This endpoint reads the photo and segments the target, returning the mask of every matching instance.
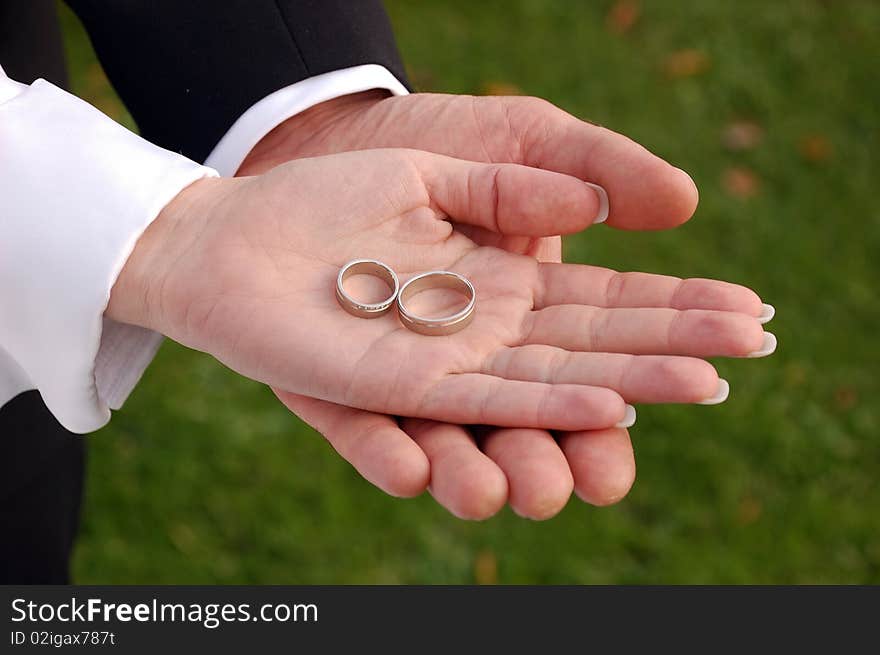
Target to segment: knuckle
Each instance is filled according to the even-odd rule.
[[[614,307],[618,305],[623,295],[629,275],[626,273],[613,272],[608,276],[605,293],[605,297],[606,307]]]

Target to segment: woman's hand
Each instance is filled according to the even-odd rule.
[[[596,309],[611,289],[621,306],[642,304],[643,284],[615,291],[610,276],[582,266],[542,265],[531,258],[480,245],[454,230],[448,218],[491,231],[531,236],[579,231],[591,223],[599,208],[597,193],[574,177],[520,166],[477,164],[416,151],[376,150],[291,162],[257,178],[200,181],[166,210],[141,239],[112,294],[141,302],[110,302],[110,317],[151,327],[188,346],[209,352],[238,372],[282,390],[370,411],[459,423],[574,430],[612,427],[625,417],[624,397],[637,402],[697,401],[715,395],[719,380],[709,363],[663,353],[742,355],[760,348],[763,333],[756,318],[729,312],[679,312],[673,309]],[[336,274],[344,262],[357,257],[381,258],[404,278],[425,270],[447,268],[472,280],[479,297],[474,321],[466,330],[448,337],[427,337],[405,330],[393,313],[373,321],[352,317],[340,308],[333,293]],[[619,355],[615,352],[658,353],[660,357]],[[754,297],[754,315],[760,312],[760,302]]]

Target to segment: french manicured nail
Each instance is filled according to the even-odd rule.
[[[774,306],[769,304],[764,303],[762,306],[762,312],[758,319],[759,323],[764,324],[770,321],[774,318],[776,311]]]
[[[636,420],[636,411],[633,405],[625,404],[625,415],[623,419],[613,427],[620,428],[627,428],[631,427],[635,424]]]
[[[608,195],[604,188],[598,185],[592,183],[586,182],[587,185],[595,190],[599,198],[599,210],[597,215],[592,224],[602,223],[606,221],[609,215],[609,211],[610,207]]]
[[[695,192],[698,193],[698,188],[696,184],[690,174],[686,171],[680,168],[677,169],[684,174],[687,177],[691,184]]]
[[[730,390],[730,384],[724,379],[719,377],[717,392],[711,397],[701,401],[697,404],[706,405],[716,405],[724,402],[728,398]]]
[[[745,356],[749,358],[756,358],[768,356],[776,350],[777,346],[777,338],[773,333],[764,331],[764,340],[760,349]]]

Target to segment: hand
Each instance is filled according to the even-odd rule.
[[[238,372],[282,390],[372,411],[455,422],[572,430],[611,427],[625,417],[624,393],[640,401],[695,401],[713,395],[719,383],[712,367],[699,360],[672,357],[644,358],[563,351],[598,344],[604,351],[679,348],[669,337],[718,354],[744,354],[759,344],[762,330],[754,318],[729,313],[680,320],[675,312],[624,310],[612,314],[584,305],[584,285],[591,285],[590,273],[577,266],[539,265],[534,259],[475,244],[445,221],[447,215],[486,229],[526,235],[579,231],[589,224],[599,208],[596,192],[573,177],[520,166],[476,164],[415,151],[378,150],[290,162],[260,177],[202,181],[168,207],[140,241],[111,294],[109,317],[153,328],[184,344],[210,353]],[[374,320],[355,319],[338,306],[333,290],[339,266],[356,257],[380,258],[405,278],[425,269],[448,269],[469,277],[478,291],[479,307],[468,329],[444,339],[427,337],[405,330],[393,314]],[[642,325],[639,334],[617,329],[618,323]],[[595,325],[585,342],[583,325]],[[710,335],[702,327],[707,321],[713,325]]]
[[[669,229],[690,219],[696,207],[699,195],[691,178],[622,134],[582,121],[542,99],[527,97],[474,96],[421,93],[392,98],[380,90],[345,96],[320,104],[289,119],[263,138],[251,151],[237,174],[253,175],[295,158],[312,157],[347,151],[377,148],[413,148],[476,162],[515,163],[559,172],[601,185],[611,197],[608,224],[614,227],[635,230]],[[525,243],[527,239],[478,230],[484,236],[493,241]]]
[[[472,97],[424,94],[386,99],[382,92],[371,92],[335,99],[294,117],[263,139],[243,164],[241,173],[259,172],[288,159],[384,145],[406,146],[482,161],[509,161],[561,171],[602,184],[611,195],[610,225],[631,229],[656,229],[674,226],[688,219],[697,203],[696,189],[689,177],[623,136],[579,120],[544,101],[533,98]],[[285,393],[284,400],[295,413],[321,431],[362,474],[392,495],[419,494],[430,480],[433,495],[457,516],[482,519],[496,512],[508,499],[516,512],[536,519],[555,515],[568,499],[573,487],[584,501],[605,505],[623,498],[633,482],[635,469],[630,438],[624,429],[569,433],[556,440],[541,430],[498,430],[476,439],[462,427],[405,421],[401,425],[416,441],[402,432],[394,419]],[[507,237],[467,226],[458,226],[478,243],[494,245],[549,261],[560,261],[560,238]],[[706,308],[754,313],[756,299],[752,292],[729,285],[718,285],[725,290]],[[690,300],[681,296],[674,301],[684,310]],[[677,281],[665,278],[667,287]]]

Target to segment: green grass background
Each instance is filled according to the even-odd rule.
[[[876,198],[880,51],[880,3],[865,1],[641,1],[638,20],[622,34],[607,23],[611,1],[516,0],[392,2],[388,6],[413,80],[423,89],[474,94],[512,87],[547,98],[578,115],[625,133],[692,173],[701,190],[701,206],[690,224],[665,234],[633,234],[598,228],[566,242],[567,259],[629,269],[729,279],[755,287],[779,312],[771,327],[781,342],[776,355],[766,360],[718,363],[733,388],[729,402],[717,407],[642,406],[632,433],[640,471],[631,495],[614,508],[596,509],[573,499],[557,518],[541,524],[521,519],[508,510],[483,524],[455,520],[426,496],[413,500],[390,499],[364,481],[315,434],[278,404],[267,389],[227,371],[210,358],[168,342],[127,404],[107,428],[92,436],[84,523],[75,561],[76,581],[92,583],[880,583],[880,427],[877,332],[880,321],[877,299],[880,212]],[[128,125],[132,123],[112,93],[75,18],[63,15],[75,91]],[[764,138],[749,150],[731,151],[722,144],[725,127],[738,120],[761,126]],[[746,170],[745,193],[732,192],[723,182],[730,169]],[[684,49],[693,69],[669,74],[669,56]]]

